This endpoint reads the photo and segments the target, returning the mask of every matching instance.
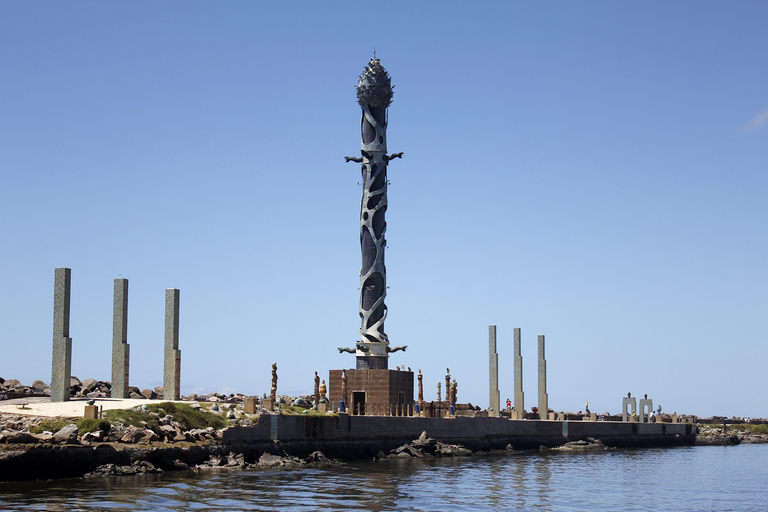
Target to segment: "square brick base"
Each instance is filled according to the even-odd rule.
[[[347,369],[346,373],[347,377],[347,400],[344,405],[352,413],[357,414],[358,409],[363,414],[389,414],[385,411],[401,411],[395,414],[403,414],[403,411],[412,411],[414,402],[414,374],[410,371],[384,370],[365,370]],[[329,399],[336,409],[341,401],[341,380],[342,370],[330,370],[328,391]]]

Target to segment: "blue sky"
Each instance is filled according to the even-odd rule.
[[[501,399],[513,398],[512,328],[522,328],[526,408],[536,405],[536,338],[546,334],[549,404],[559,411],[619,411],[622,396],[647,394],[667,412],[767,416],[768,310],[768,176],[768,2],[333,2],[0,2],[0,14],[0,376],[30,383],[39,377],[49,383],[54,267],[72,268],[73,375],[110,379],[113,279],[128,278],[132,386],[161,386],[165,288],[181,289],[182,392],[269,392],[271,364],[277,361],[281,394],[311,394],[314,371],[354,367],[354,355],[339,355],[335,347],[352,345],[358,335],[360,166],[344,163],[343,156],[360,154],[359,111],[353,85],[375,50],[396,86],[388,127],[389,151],[406,153],[389,167],[387,332],[393,345],[409,345],[389,362],[422,369],[428,400],[449,366],[458,383],[459,401],[488,406],[488,324],[498,325]]]

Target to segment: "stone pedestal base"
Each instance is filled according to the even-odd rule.
[[[267,399],[262,399],[261,404],[262,411],[263,410],[267,411],[271,411],[274,409],[275,401],[269,398],[265,398]]]
[[[94,405],[86,405],[84,409],[84,415],[83,417],[87,419],[98,419],[98,406]]]
[[[410,371],[384,370],[361,370],[352,369],[346,370],[347,382],[347,396],[345,401],[345,406],[350,414],[375,414],[404,416],[413,411],[414,399],[414,374]],[[335,404],[344,399],[341,395],[341,380],[342,370],[329,370],[329,400]]]
[[[256,410],[256,401],[254,397],[245,397],[243,402],[244,406],[244,413],[247,414],[255,414]]]

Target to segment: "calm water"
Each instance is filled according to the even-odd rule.
[[[487,455],[430,461],[406,460],[348,463],[338,467],[318,469],[229,471],[215,470],[92,480],[78,479],[0,484],[0,510],[89,511],[167,511],[196,510],[226,511],[307,510],[435,510],[530,510],[549,511],[578,510],[601,511],[634,510],[679,511],[768,511],[768,445],[743,445],[732,447],[706,447],[601,451],[589,453],[532,452],[523,454]]]

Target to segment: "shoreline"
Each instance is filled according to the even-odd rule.
[[[245,414],[241,405],[230,403],[173,402],[211,417],[226,418],[224,428],[188,429],[163,412],[140,411],[161,421],[152,428],[124,425],[119,421],[91,420],[107,424],[106,429],[80,433],[76,425],[70,424],[55,432],[32,433],[33,425],[40,427],[43,420],[80,421],[88,398],[79,398],[64,402],[51,402],[49,397],[31,397],[0,402],[0,481],[132,475],[156,472],[213,468],[249,469],[262,468],[287,468],[368,459],[470,456],[474,453],[518,453],[542,450],[579,451],[600,449],[714,445],[735,445],[743,443],[768,443],[768,435],[701,426],[691,423],[655,423],[523,420],[487,417],[434,418],[385,416],[350,416],[343,413],[281,414],[277,413]],[[169,403],[161,400],[100,398],[95,402],[105,410],[136,410],[137,406]],[[23,402],[27,410],[18,409]]]

